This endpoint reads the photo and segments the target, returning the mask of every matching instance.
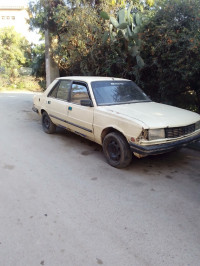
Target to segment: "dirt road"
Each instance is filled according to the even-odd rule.
[[[140,159],[134,159],[131,166],[123,170],[114,169],[107,164],[102,152],[101,147],[70,133],[60,130],[54,135],[44,134],[38,115],[32,112],[32,93],[0,93],[0,262],[1,266],[33,266],[37,265],[60,266],[84,266],[105,265],[109,266],[166,265],[200,265],[200,152],[187,149],[165,155]]]

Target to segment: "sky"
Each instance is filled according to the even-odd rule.
[[[21,6],[26,4],[30,1],[28,0],[0,0],[0,5],[9,5],[7,6],[12,5],[17,5]]]

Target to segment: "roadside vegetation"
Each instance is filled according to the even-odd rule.
[[[30,45],[27,40],[15,31],[13,27],[4,28],[0,29],[0,91],[19,90],[41,91],[41,86],[38,84],[43,80],[42,75],[37,75],[38,78],[32,75],[32,71],[34,63],[33,56],[36,49],[35,47]]]
[[[60,75],[93,75],[121,77],[131,79],[137,83],[153,100],[189,109],[200,113],[200,0],[129,0],[48,0],[30,1],[28,10],[30,17],[29,22],[31,30],[37,28],[44,37],[45,29],[49,29],[51,46],[51,55],[59,67]],[[12,51],[18,57],[8,65],[3,66],[0,62],[4,69],[9,68],[4,74],[9,76],[10,80],[15,75],[19,65],[32,67],[34,76],[40,79],[40,84],[45,85],[41,79],[45,77],[45,45],[27,46],[21,40],[20,45],[23,56],[19,52]]]
[[[39,0],[29,4],[30,24],[32,28],[39,28],[43,35],[47,27],[51,35],[51,49],[52,55],[59,68],[61,76],[66,75],[91,75],[110,76],[128,78],[136,81],[153,100],[178,106],[200,113],[200,0],[149,0],[143,1],[135,0],[131,1],[119,0],[79,0],[75,1],[53,0],[47,1]]]
[[[0,74],[0,91],[32,91],[36,92],[38,91],[42,91],[42,89],[40,85],[40,80],[36,79],[35,77],[31,75],[25,76],[20,76],[15,78],[11,81],[10,82],[8,78],[2,77]],[[43,82],[43,79],[42,80]]]

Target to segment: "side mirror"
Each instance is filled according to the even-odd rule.
[[[92,107],[93,105],[91,100],[90,99],[86,99],[84,100],[80,100],[80,104],[83,106],[85,106]]]

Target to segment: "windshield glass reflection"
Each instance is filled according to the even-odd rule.
[[[95,98],[98,105],[109,105],[120,104],[137,102],[150,101],[150,100],[147,96],[135,83],[131,81],[126,81],[121,80],[117,81],[96,81],[91,83]]]

